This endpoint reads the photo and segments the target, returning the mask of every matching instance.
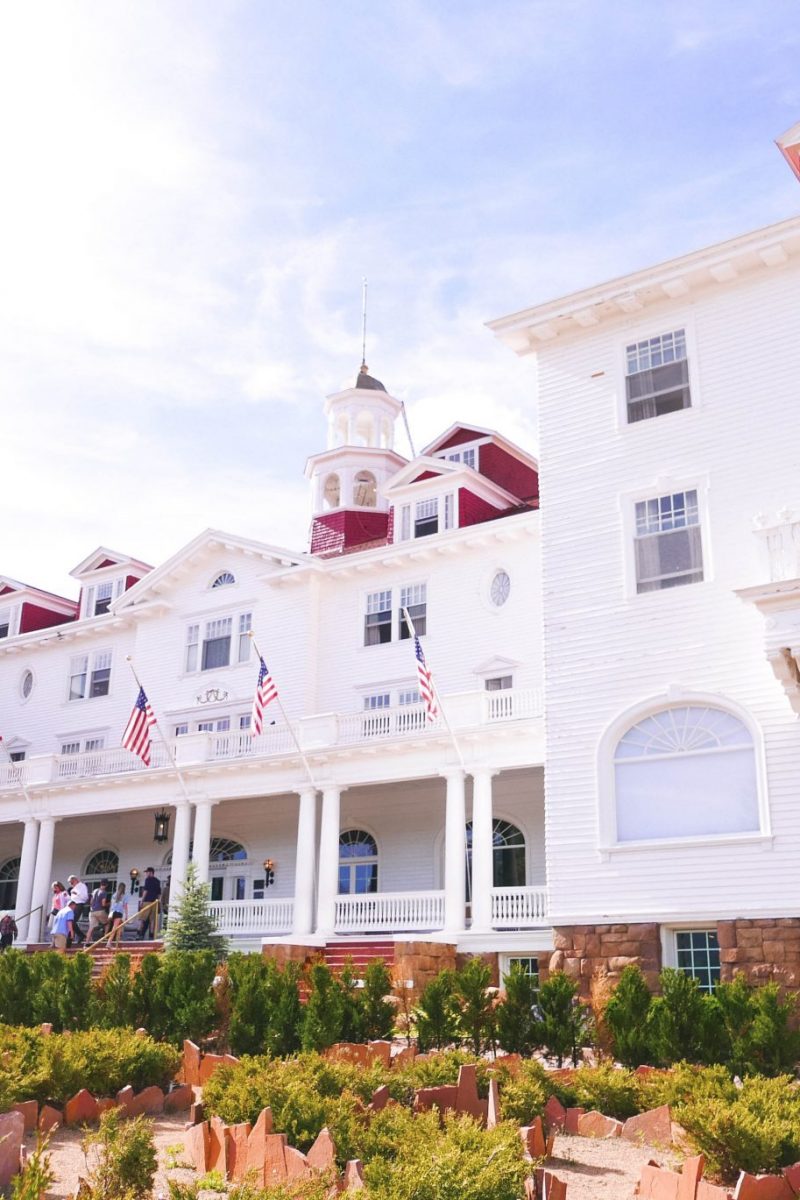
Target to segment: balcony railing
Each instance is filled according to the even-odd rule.
[[[362,745],[443,736],[444,728],[441,717],[430,722],[422,704],[345,714],[319,714],[294,722],[291,729],[279,722],[254,739],[247,732],[193,733],[174,739],[169,750],[157,738],[153,740],[150,769],[172,767],[172,754],[180,767],[237,759],[262,759],[296,752],[295,737],[304,751],[319,751],[346,745]],[[32,787],[65,781],[134,773],[147,769],[137,756],[119,746],[79,753],[38,756],[19,763],[0,763],[0,789],[19,789],[21,785]],[[510,689],[496,692],[478,691],[446,696],[442,700],[450,726],[455,732],[500,723],[542,717],[542,692],[537,689]]]
[[[283,934],[291,931],[293,917],[294,901],[292,897],[280,899],[210,901],[208,907],[209,913],[216,918],[220,932],[227,935],[244,934]]]
[[[523,929],[547,924],[547,889],[542,887],[517,887],[515,888],[496,888],[492,890],[492,927],[496,929]]]
[[[402,893],[379,893],[339,896],[336,902],[335,928],[338,933],[355,932],[373,932],[428,931],[442,928],[444,921],[444,891],[426,891]]]

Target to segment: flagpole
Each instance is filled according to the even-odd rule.
[[[189,803],[189,796],[185,781],[177,762],[172,749],[164,733],[160,722],[153,708],[152,704],[149,704],[155,718],[155,724],[167,752],[168,757],[172,766],[175,771],[183,793],[184,799]],[[136,683],[141,690],[144,691],[143,686],[138,676],[132,661],[132,656],[128,655],[126,660],[131,670]]]
[[[306,755],[300,744],[293,727],[289,720],[280,698],[280,694],[276,688],[274,697],[300,757],[303,763],[312,787],[317,791],[317,785],[308,760]],[[248,634],[258,657],[259,663],[264,660],[256,642],[254,633],[251,629]]]
[[[447,717],[442,701],[441,695],[437,686],[429,672],[429,677],[431,685],[439,707],[443,723],[453,743],[462,770],[466,773],[466,767],[459,743],[451,726]],[[417,638],[416,630],[407,608],[403,607],[402,611],[411,633],[411,639],[413,640]]]

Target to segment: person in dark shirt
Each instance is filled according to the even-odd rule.
[[[160,881],[156,878],[154,868],[148,867],[145,871],[145,875],[140,894],[140,910],[160,898],[162,890]],[[142,925],[138,940],[152,940],[157,929],[157,906],[154,905],[145,912],[142,918]]]
[[[7,948],[12,945],[18,934],[17,926],[13,916],[8,912],[0,921],[0,951],[4,951]]]

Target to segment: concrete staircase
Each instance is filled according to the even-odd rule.
[[[90,955],[92,962],[92,978],[99,978],[106,966],[110,964],[116,955],[123,952],[130,955],[133,960],[139,959],[146,954],[163,951],[163,941],[148,941],[128,940],[123,942],[119,950],[105,946],[92,950]],[[49,943],[27,943],[26,953],[50,952],[55,953]],[[72,947],[66,951],[67,955],[72,956],[83,952],[80,947]]]

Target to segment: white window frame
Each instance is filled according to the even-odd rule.
[[[711,919],[704,921],[673,922],[660,925],[660,934],[662,957],[662,966],[680,970],[678,961],[677,934],[684,932],[713,932],[719,937],[717,920]]]
[[[67,702],[72,703],[97,699],[103,699],[111,695],[111,682],[113,670],[113,650],[108,648],[71,656],[69,663],[67,686]],[[95,683],[95,677],[99,672],[108,670],[108,685],[107,690],[96,695],[92,695],[92,689]],[[82,694],[72,695],[73,681],[81,676],[84,680]],[[82,668],[77,664],[84,663]]]
[[[399,532],[397,538],[400,541],[407,541],[411,540],[411,503],[400,505],[400,513]]]
[[[635,538],[636,534],[636,503],[681,492],[696,491],[697,499],[703,571],[703,579],[685,587],[701,588],[713,580],[714,576],[708,502],[709,482],[707,475],[687,477],[658,476],[647,484],[619,494],[618,500],[620,512],[620,531],[622,539],[623,584],[624,596],[639,603],[659,603],[676,604],[686,594],[683,586],[639,592],[636,570]]]
[[[125,589],[126,575],[120,576],[110,576],[96,580],[87,586],[84,593],[83,610],[82,617],[89,618],[107,615],[111,605],[118,597],[122,595]],[[110,596],[101,598],[97,595],[99,588],[110,589]],[[96,609],[97,604],[107,599],[109,605],[98,613]]]
[[[513,963],[520,960],[535,960],[537,964],[536,976],[541,986],[542,969],[550,955],[550,951],[520,951],[500,953],[498,966],[501,990],[505,978],[508,974]],[[531,975],[530,970],[526,974]]]
[[[393,599],[394,595],[394,588],[388,588],[364,593],[361,608],[361,644],[364,649],[371,649],[379,645],[389,644],[395,640]],[[389,632],[389,637],[383,640],[367,641],[367,628],[384,628],[388,626]],[[374,622],[369,626],[366,618],[389,612],[389,621]]]
[[[426,537],[435,536],[442,531],[443,509],[442,497],[437,495],[422,498],[414,502],[412,523],[414,541]],[[435,516],[436,522],[436,529],[428,533],[417,533],[417,527],[420,521],[431,523]]]
[[[427,581],[417,581],[413,583],[401,585],[399,590],[400,598],[397,615],[396,637],[398,641],[405,641],[410,639],[411,635],[403,617],[403,608],[407,606],[418,636],[422,638],[427,635],[428,610]],[[421,620],[424,627],[419,629],[416,622]],[[413,610],[425,609],[422,613]]]
[[[106,748],[106,732],[90,732],[73,735],[66,735],[59,739],[59,754],[69,756],[102,751]]]
[[[699,501],[696,489],[687,489],[682,491],[656,495],[634,502],[634,569],[636,573],[637,595],[703,582],[702,541],[702,532]],[[694,572],[686,571],[640,577],[637,551],[640,543],[645,539],[663,539],[680,532],[697,529],[696,539],[700,547],[700,565]],[[696,575],[699,571],[700,578],[691,578],[692,574]]]
[[[650,436],[663,436],[664,429],[663,420],[680,420],[680,415],[695,412],[703,406],[699,376],[696,330],[693,313],[679,310],[672,315],[663,317],[657,322],[649,320],[646,324],[630,323],[619,332],[614,355],[613,374],[616,399],[616,413],[617,431],[621,433],[637,429],[657,429],[661,432]],[[628,419],[626,382],[627,374],[627,347],[680,329],[684,330],[689,373],[690,407],[653,418],[649,418],[631,423]]]
[[[626,344],[626,417],[629,425],[661,416],[671,415],[671,412],[655,413],[633,420],[631,416],[631,405],[644,403],[649,400],[656,404],[657,396],[665,394],[669,391],[682,390],[684,386],[649,393],[632,400],[628,396],[627,382],[651,371],[685,362],[686,385],[689,403],[670,411],[683,411],[691,406],[691,386],[689,378],[689,363],[688,346],[685,327],[677,326],[646,338],[638,338]],[[652,365],[653,343],[660,343],[655,352],[662,355],[662,362]],[[650,366],[641,366],[643,358],[652,364]],[[670,359],[663,361],[665,354],[672,354]],[[679,358],[677,353],[681,348],[683,352]],[[633,356],[635,369],[631,369]]]
[[[8,632],[0,637],[0,640],[5,641],[18,635],[21,615],[21,604],[7,604],[0,607],[0,625],[8,624]]]
[[[596,842],[601,858],[644,851],[678,849],[693,845],[710,847],[754,843],[770,844],[773,839],[768,795],[765,747],[761,728],[748,712],[726,696],[714,693],[697,692],[674,687],[626,710],[607,726],[598,744],[596,791],[598,801],[596,817]],[[665,708],[685,705],[715,707],[728,712],[740,720],[750,732],[753,741],[759,821],[759,829],[746,832],[696,835],[636,841],[619,841],[617,835],[615,776],[615,752],[620,739],[627,730],[650,715]]]
[[[465,465],[479,472],[480,458],[480,446],[491,443],[491,438],[483,437],[472,441],[463,443],[437,451],[435,456],[443,460]],[[464,461],[465,454],[473,454],[475,463],[468,463]]]
[[[217,670],[226,670],[245,665],[251,661],[251,648],[252,640],[248,635],[253,623],[253,609],[249,609],[239,612],[226,611],[196,618],[187,624],[183,653],[183,675],[198,675]],[[229,655],[227,664],[203,667],[204,648],[207,642],[218,639],[209,636],[211,630],[217,629],[226,622],[230,622],[229,644]]]

